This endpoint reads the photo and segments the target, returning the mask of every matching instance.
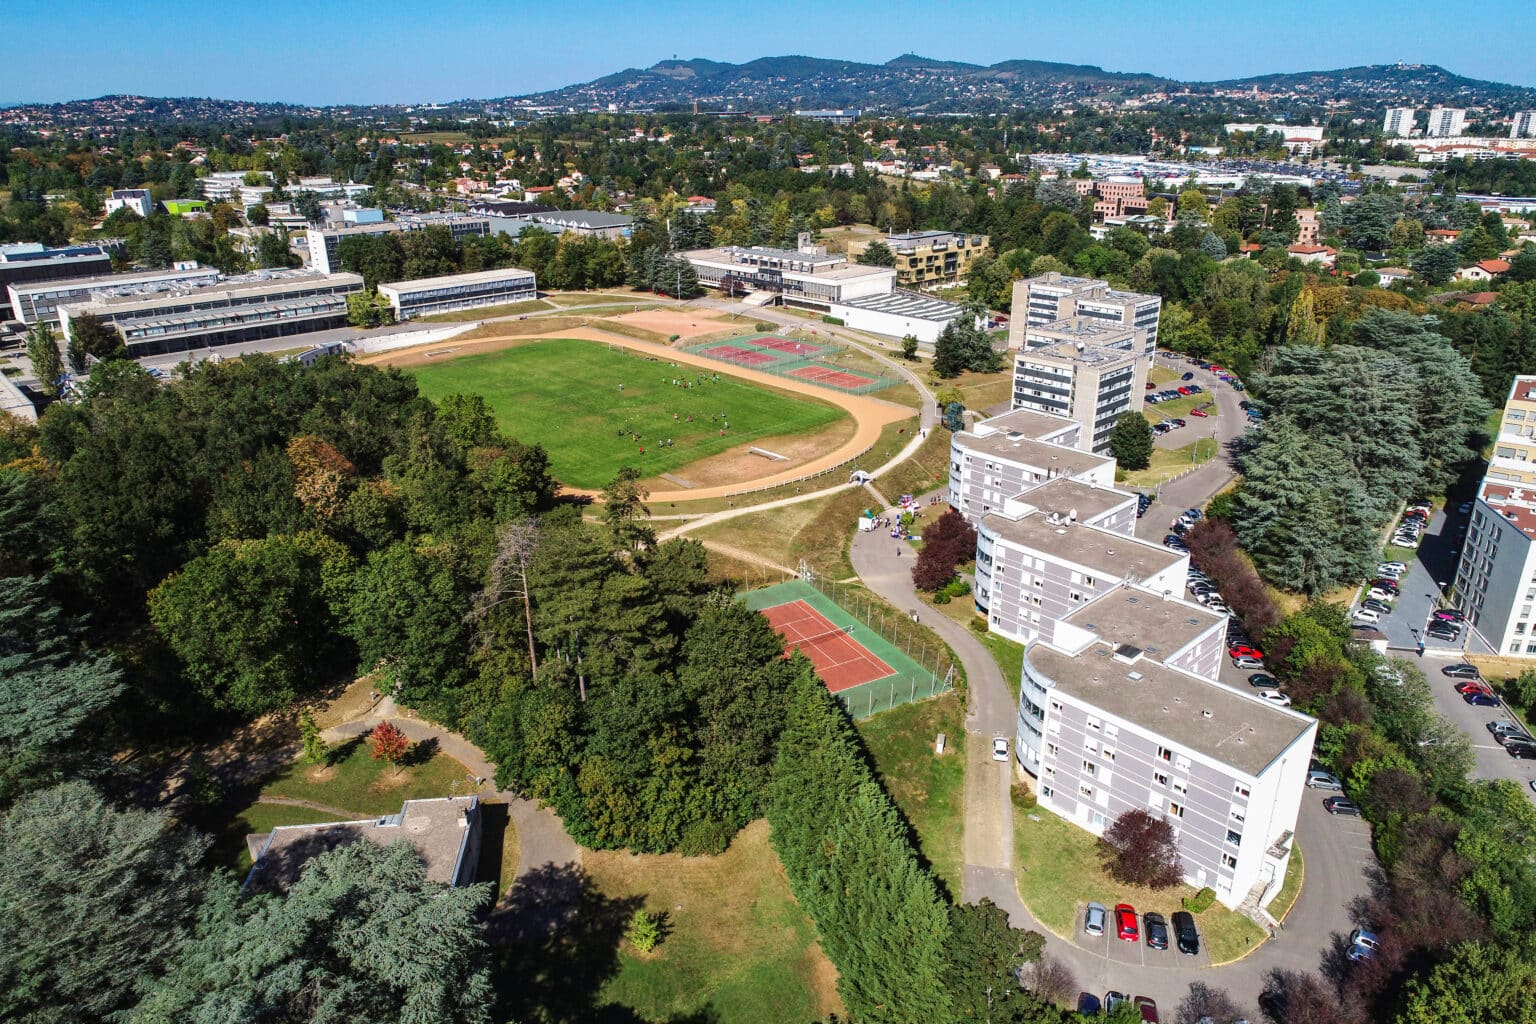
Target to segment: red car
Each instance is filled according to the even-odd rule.
[[[1189,411],[1189,415],[1195,417],[1204,418],[1208,416],[1207,412],[1200,408],[1194,408]]]
[[[1137,913],[1131,905],[1122,903],[1116,905],[1114,909],[1118,937],[1122,940],[1134,942],[1139,941],[1139,933]]]
[[[1464,695],[1468,693],[1475,692],[1490,694],[1494,693],[1489,686],[1483,682],[1478,680],[1468,680],[1456,684],[1455,688],[1456,692]]]
[[[1229,656],[1233,658],[1245,657],[1249,657],[1260,660],[1265,659],[1262,651],[1254,647],[1243,645],[1232,645],[1229,649]]]

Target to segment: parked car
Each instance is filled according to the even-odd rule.
[[[1009,748],[1008,739],[1001,737],[996,737],[993,742],[993,761],[1004,762],[1008,761],[1009,755]]]
[[[1143,923],[1146,944],[1150,949],[1167,950],[1169,937],[1166,921],[1161,914],[1154,912],[1148,912],[1143,915]]]
[[[1160,1020],[1155,1002],[1150,997],[1142,996],[1136,996],[1132,1002],[1140,1012],[1143,1024],[1159,1024]]]
[[[1319,770],[1309,770],[1306,782],[1307,787],[1342,792],[1342,785],[1339,779],[1327,771]]]
[[[1123,903],[1115,905],[1114,912],[1118,939],[1134,942],[1140,939],[1136,912],[1132,906],[1128,904]]]
[[[1232,663],[1235,668],[1242,670],[1257,670],[1266,668],[1264,662],[1260,659],[1248,656],[1241,656],[1232,659]]]
[[[1363,929],[1354,929],[1349,938],[1350,946],[1346,954],[1351,961],[1361,961],[1370,959],[1376,954],[1380,947],[1379,937],[1374,933]]]
[[[1496,707],[1501,706],[1498,698],[1489,693],[1473,691],[1462,695],[1465,702],[1471,705],[1477,706]]]
[[[1199,937],[1193,915],[1183,910],[1173,913],[1171,920],[1178,950],[1182,953],[1188,955],[1199,955]]]
[[[1323,802],[1324,807],[1331,815],[1361,817],[1361,811],[1358,805],[1348,799],[1341,797],[1328,797]]]
[[[1278,706],[1287,707],[1291,706],[1292,701],[1288,695],[1274,690],[1267,690],[1260,692],[1257,696],[1262,699]]]
[[[1460,663],[1443,667],[1441,671],[1443,675],[1453,678],[1466,679],[1481,679],[1480,670],[1474,665],[1467,663]]]
[[[1103,904],[1096,902],[1090,902],[1087,906],[1084,917],[1084,932],[1089,935],[1100,936],[1104,934],[1107,918],[1107,910]]]

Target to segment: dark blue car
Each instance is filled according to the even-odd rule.
[[[1477,691],[1473,691],[1463,694],[1463,698],[1469,705],[1479,706],[1496,707],[1500,706],[1500,702],[1498,698],[1490,694]]]

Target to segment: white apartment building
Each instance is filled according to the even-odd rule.
[[[1024,655],[1015,751],[1019,764],[1036,779],[1040,806],[1099,836],[1127,810],[1140,809],[1165,817],[1174,827],[1186,882],[1213,888],[1220,903],[1234,909],[1253,892],[1262,906],[1275,897],[1288,864],[1316,730],[1316,720],[1219,683],[1215,676],[1225,652],[1224,617],[1152,587],[1118,584],[1058,621],[1053,636],[1030,641]]]
[[[119,209],[127,209],[142,218],[147,218],[154,210],[154,200],[149,189],[114,189],[105,203],[105,215],[110,216]]]
[[[1536,376],[1516,376],[1504,408],[1492,456],[1479,489],[1457,573],[1455,597],[1470,626],[1494,652],[1512,656],[1536,657],[1536,522]]]
[[[1462,136],[1466,120],[1466,109],[1442,107],[1435,107],[1430,110],[1425,134],[1427,137],[1454,138]]]
[[[1015,282],[1013,287],[1009,345],[1016,349],[1027,346],[1026,334],[1030,329],[1077,317],[1082,317],[1136,328],[1143,332],[1142,349],[1149,354],[1155,351],[1162,297],[1113,289],[1105,281],[1050,272],[1045,274]]]
[[[1081,426],[1078,444],[1084,451],[1106,452],[1117,421],[1123,414],[1142,410],[1145,383],[1151,360],[1139,347],[1140,330],[1081,318],[1032,329],[1026,335],[1027,344],[1014,355],[1012,408],[1041,412],[1074,420]]]
[[[534,272],[517,268],[505,268],[496,270],[451,275],[378,285],[378,294],[389,301],[398,321],[453,311],[482,308],[531,299],[538,297]]]
[[[1390,137],[1406,138],[1411,136],[1415,127],[1416,112],[1415,108],[1387,108],[1383,124],[1384,134]]]
[[[1516,139],[1528,137],[1536,137],[1536,110],[1516,112],[1512,118],[1511,124],[1510,139]]]

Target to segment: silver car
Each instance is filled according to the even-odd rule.
[[[1104,935],[1107,918],[1107,910],[1103,904],[1096,902],[1089,902],[1087,906],[1084,918],[1084,932],[1089,935],[1100,936]]]

